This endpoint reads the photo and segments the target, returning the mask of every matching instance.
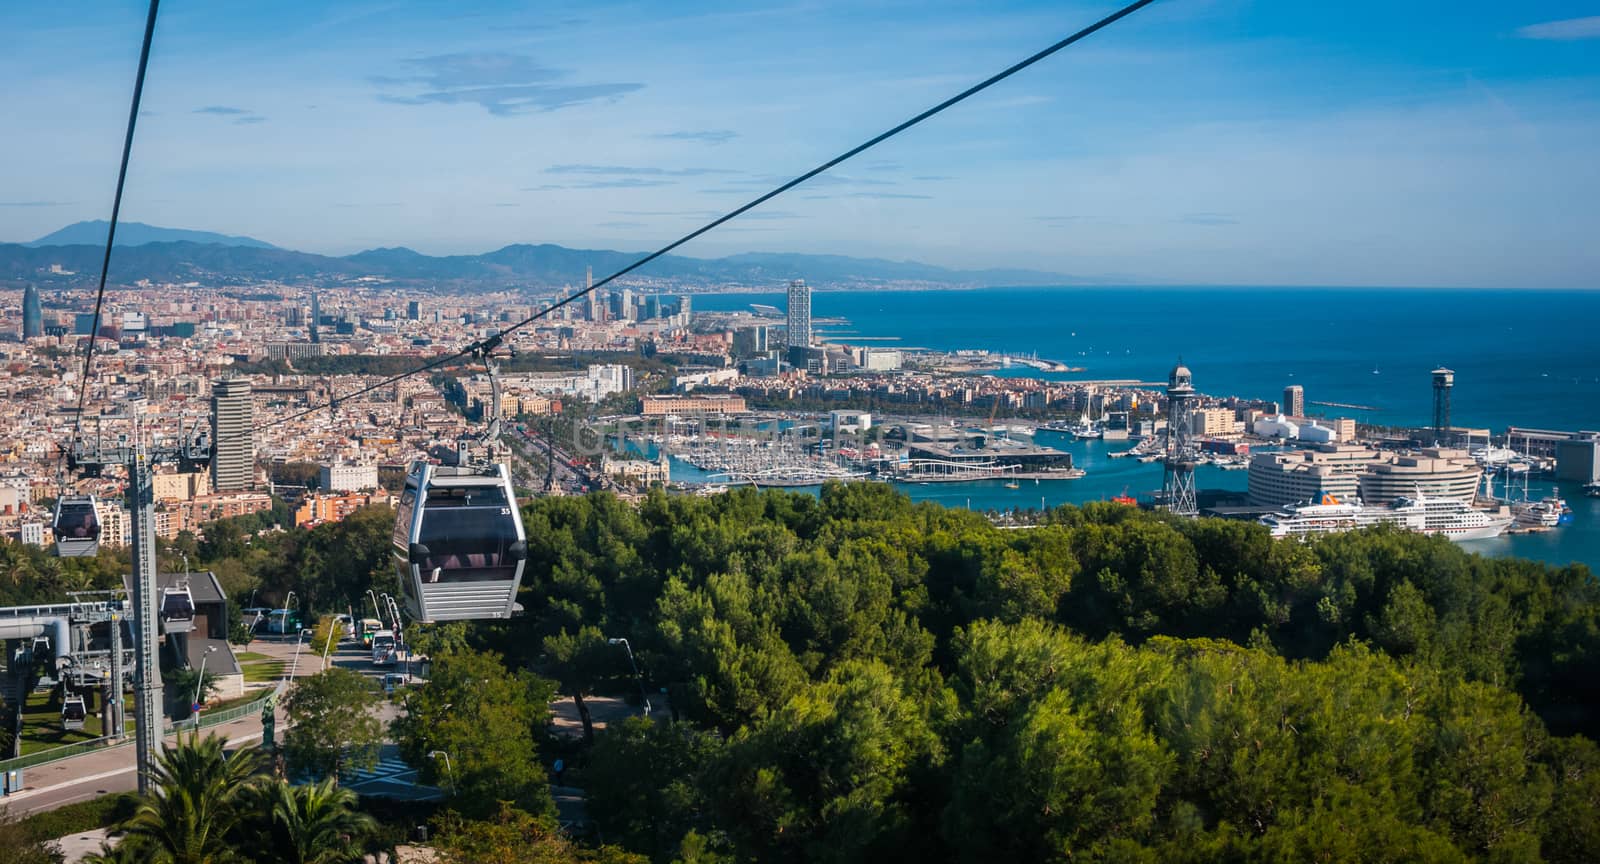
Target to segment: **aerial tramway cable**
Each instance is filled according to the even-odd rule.
[[[68,494],[64,469],[68,464],[69,448],[80,440],[102,313],[109,268],[142,94],[158,11],[159,0],[150,0],[127,123],[95,302],[91,329],[87,342],[71,441],[61,449],[58,477],[58,496],[51,523],[57,554],[63,557],[91,557],[98,552],[101,529],[96,511],[96,499],[92,496]]]
[[[83,415],[101,319],[108,274],[130,158],[158,11],[159,0],[150,0],[122,151],[120,164],[95,302],[92,327],[87,345],[74,429],[74,441],[81,433]]]
[[[478,354],[486,354],[499,346],[506,337],[686,244],[695,239],[854,157],[993,86],[1153,3],[1156,0],[1136,0],[1076,32],[887,130],[799,175],[737,208],[711,221],[582,289],[484,339],[476,341],[454,353],[437,358],[410,371],[389,376],[375,383],[280,419],[257,424],[244,434],[251,434],[264,428],[294,421],[331,407],[337,402],[359,397],[407,378],[448,366]]]

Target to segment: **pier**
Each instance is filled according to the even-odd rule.
[[[1385,410],[1380,407],[1376,406],[1328,401],[1307,400],[1307,404],[1328,407],[1352,410],[1371,412],[1381,412]]]

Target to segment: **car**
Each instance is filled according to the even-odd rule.
[[[382,685],[385,693],[392,694],[398,688],[405,685],[405,676],[397,673],[388,673],[383,676]]]

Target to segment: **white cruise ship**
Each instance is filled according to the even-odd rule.
[[[1510,514],[1482,511],[1452,498],[1401,497],[1386,505],[1364,505],[1358,498],[1343,503],[1331,494],[1325,494],[1320,502],[1291,505],[1276,513],[1263,516],[1260,521],[1277,537],[1330,533],[1381,524],[1393,524],[1403,529],[1426,534],[1439,534],[1453,541],[1482,539],[1500,536],[1512,522]]]

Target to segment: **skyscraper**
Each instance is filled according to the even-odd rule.
[[[789,283],[787,294],[787,346],[792,349],[809,347],[812,343],[811,290],[803,280],[797,279]]]
[[[320,343],[320,334],[319,330],[321,323],[321,317],[319,296],[316,292],[312,292],[311,297],[310,340],[313,343]]]
[[[38,289],[30,283],[24,290],[22,308],[23,326],[22,333],[24,339],[44,336],[41,304]]]
[[[1284,389],[1282,412],[1286,415],[1296,417],[1305,417],[1304,391],[1302,385],[1290,385]]]
[[[408,302],[407,311],[407,319],[413,321],[418,321],[420,318],[420,303],[416,299]]]
[[[219,492],[251,489],[254,479],[253,401],[251,383],[245,378],[224,378],[213,382],[211,405],[213,454],[212,464],[214,489]]]

